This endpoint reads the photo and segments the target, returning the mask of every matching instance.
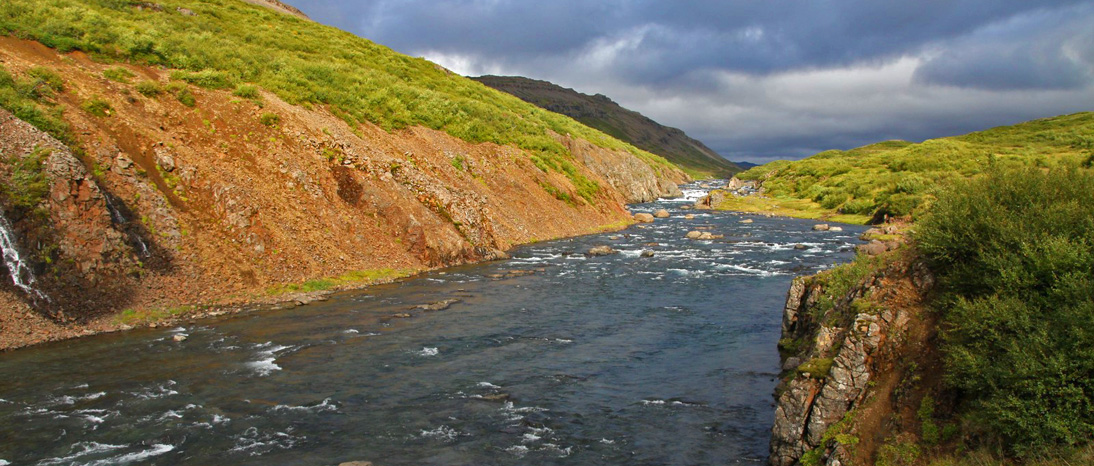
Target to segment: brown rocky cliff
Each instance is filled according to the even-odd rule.
[[[795,279],[788,294],[782,325],[783,338],[780,342],[784,377],[778,388],[775,421],[772,430],[770,465],[789,466],[800,464],[851,465],[872,465],[878,447],[891,434],[906,426],[894,425],[893,418],[900,419],[900,406],[916,406],[902,391],[908,372],[922,369],[905,355],[920,353],[934,332],[929,315],[922,307],[923,298],[933,285],[933,278],[921,261],[899,257],[904,251],[897,251],[851,288],[833,297],[823,274]]]
[[[540,171],[523,151],[511,146],[468,143],[438,131],[418,127],[391,133],[369,124],[353,127],[321,108],[308,109],[288,104],[265,92],[259,102],[236,98],[229,92],[190,87],[198,105],[188,108],[169,94],[145,98],[131,85],[100,78],[106,67],[79,53],[61,55],[36,43],[0,37],[0,61],[16,75],[38,65],[58,71],[67,87],[57,100],[84,153],[76,159],[60,143],[7,116],[7,123],[24,129],[21,137],[5,130],[0,136],[10,147],[5,156],[26,156],[36,144],[59,148],[70,171],[51,173],[54,192],[46,202],[51,213],[49,234],[59,239],[59,261],[76,264],[86,280],[119,288],[120,293],[66,303],[59,312],[79,317],[77,325],[59,321],[26,334],[12,335],[22,319],[38,319],[16,288],[0,283],[0,347],[10,347],[81,332],[95,316],[119,311],[245,300],[262,295],[272,286],[335,276],[357,271],[419,270],[498,257],[514,245],[620,227],[631,221],[624,204],[671,191],[673,181],[685,179],[677,169],[656,172],[630,155],[570,140],[579,172],[602,187],[590,203],[583,200],[565,174]],[[166,82],[170,70],[124,65],[140,80]],[[113,108],[109,116],[95,116],[79,108],[88,99],[103,99]],[[570,194],[570,202],[562,201],[544,187]],[[615,171],[605,164],[585,165],[595,160],[620,162]],[[125,219],[111,218],[108,200]],[[23,245],[34,245],[39,238],[21,238]],[[614,180],[604,177],[618,171],[627,174]],[[61,195],[61,185],[71,186],[69,194]],[[67,290],[85,290],[73,282]]]

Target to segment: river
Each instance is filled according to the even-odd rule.
[[[619,232],[539,243],[515,249],[511,260],[447,269],[364,290],[335,294],[330,300],[285,310],[203,320],[170,329],[147,329],[43,345],[0,355],[0,465],[335,465],[343,461],[366,460],[378,465],[499,465],[762,464],[766,459],[778,366],[777,343],[783,302],[792,277],[815,272],[850,259],[862,228],[846,226],[844,232],[814,232],[810,221],[678,209],[686,200],[664,200],[631,207],[636,213],[668,208],[674,216]],[[725,238],[708,241],[686,240],[686,232],[702,227]],[[621,253],[587,258],[582,252],[606,243]],[[414,306],[456,299],[445,311],[424,311]],[[654,251],[654,257],[639,257],[642,250]],[[701,193],[690,185],[691,198]]]

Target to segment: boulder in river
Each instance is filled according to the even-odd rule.
[[[689,239],[698,239],[702,236],[703,232],[692,230],[694,231],[689,231],[685,236]]]
[[[596,246],[589,249],[585,254],[587,256],[604,256],[614,254],[618,252],[609,246],[603,245],[601,246]]]
[[[634,215],[635,222],[644,223],[652,223],[654,220],[654,216],[648,213],[638,213]]]
[[[830,227],[828,224],[817,224],[812,227],[813,232],[814,231],[829,231]]]
[[[833,232],[842,232],[843,230],[843,228],[838,226],[831,226],[828,231]]]
[[[640,257],[645,258],[647,258],[654,257],[655,253],[651,250],[644,250],[640,253]]]
[[[684,217],[685,220],[693,220],[695,217],[695,215],[693,214],[686,214]]]
[[[659,218],[666,218],[670,217],[670,213],[665,209],[660,209],[654,213],[654,217]]]
[[[744,220],[740,220],[739,223],[746,224],[750,224],[754,222],[752,219],[742,219]]]
[[[808,249],[808,246],[807,246],[803,244],[795,244],[794,247],[795,250],[803,250]]]
[[[448,309],[452,305],[461,301],[458,299],[448,299],[428,304],[417,305],[414,309],[417,309],[427,311],[440,311]]]

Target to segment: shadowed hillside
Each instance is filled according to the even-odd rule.
[[[583,123],[650,152],[660,155],[682,167],[696,177],[728,177],[741,170],[735,164],[725,159],[699,141],[687,136],[682,130],[663,126],[639,113],[622,107],[604,95],[587,95],[548,82],[521,77],[482,76],[474,79],[491,87],[514,95],[526,101],[548,110],[569,116]]]

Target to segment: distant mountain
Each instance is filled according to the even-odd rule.
[[[622,107],[604,95],[589,95],[545,81],[521,77],[482,76],[473,79],[495,89],[506,92],[542,108],[571,117],[589,126],[648,151],[662,156],[681,167],[695,177],[729,177],[742,170],[739,166],[725,159],[699,141],[687,136],[682,130],[664,126],[634,111]]]
[[[747,170],[754,167],[761,165],[759,164],[742,161],[735,161],[737,162],[732,162],[743,170]]]

